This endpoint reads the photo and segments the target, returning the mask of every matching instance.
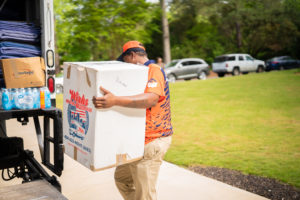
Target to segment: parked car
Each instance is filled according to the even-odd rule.
[[[206,78],[208,74],[209,76],[209,66],[203,59],[195,58],[187,58],[183,59],[173,60],[165,66],[165,71],[167,78],[169,82],[175,82],[175,81],[180,79],[189,80],[193,78],[197,78],[203,80],[207,79]]]
[[[289,56],[281,56],[279,57],[275,57],[266,61],[266,69],[267,71],[276,70],[282,70],[287,69],[296,68],[300,67],[300,60],[293,59]]]
[[[265,69],[265,65],[264,61],[255,59],[248,54],[228,54],[216,57],[212,65],[213,71],[218,74],[219,77],[223,77],[225,74],[230,73],[233,75],[238,75],[242,73],[246,74],[250,72],[263,72]]]
[[[56,89],[56,93],[58,94],[63,93],[63,76],[59,77],[56,77],[55,81]]]

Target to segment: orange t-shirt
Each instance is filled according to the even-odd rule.
[[[146,86],[145,93],[154,93],[159,95],[159,100],[157,104],[153,107],[146,109],[146,127],[145,144],[146,144],[160,137],[164,137],[172,135],[173,133],[171,122],[170,98],[169,86],[163,69],[159,66],[155,64],[149,64],[148,67],[149,67],[148,76],[148,81]]]

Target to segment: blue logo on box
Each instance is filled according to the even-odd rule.
[[[81,97],[77,91],[76,93],[72,90],[70,90],[71,98],[70,100],[65,100],[68,104],[68,111],[67,109],[69,128],[69,134],[74,137],[84,140],[84,138],[88,131],[89,125],[89,114],[92,110],[93,109],[87,107],[88,105],[88,99],[85,99],[84,95]]]

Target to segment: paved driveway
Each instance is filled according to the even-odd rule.
[[[158,199],[161,200],[239,200],[264,200],[265,198],[259,196],[223,183],[200,175],[172,164],[165,161],[162,166],[160,175],[158,179]],[[115,186],[113,177],[114,169],[110,169],[98,172],[93,172],[89,170],[65,155],[64,171],[59,180],[62,186],[62,194],[71,200],[122,200],[120,195]],[[9,120],[7,124],[8,134],[10,136],[16,136],[23,137],[25,148],[34,150],[36,159],[40,161],[40,156],[37,143],[33,121],[32,118],[28,126],[22,126],[14,120]],[[21,180],[16,180],[5,182],[0,178],[0,187],[7,185],[11,185],[21,183]]]

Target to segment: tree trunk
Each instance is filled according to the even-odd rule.
[[[169,63],[171,60],[170,40],[169,29],[168,20],[166,14],[166,7],[165,0],[160,0],[162,11],[162,19],[163,37],[164,55],[164,63]]]
[[[241,29],[240,31],[241,27],[241,26],[239,22],[234,23],[236,24],[236,32],[237,46],[238,50],[240,50],[242,46],[242,40]]]

